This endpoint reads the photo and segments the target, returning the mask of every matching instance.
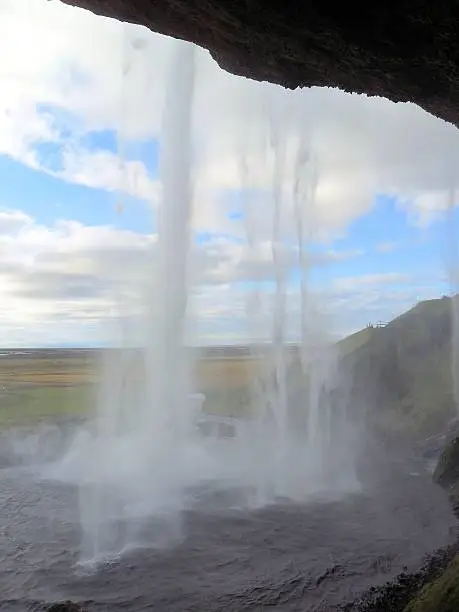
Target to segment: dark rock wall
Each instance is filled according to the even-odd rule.
[[[384,3],[328,0],[170,0],[62,0],[99,14],[142,25],[160,33],[188,40],[208,49],[221,67],[231,72],[258,80],[266,80],[291,88],[310,86],[331,86],[354,92],[383,96],[395,101],[411,101],[444,120],[459,125],[459,3],[451,0],[388,0]]]

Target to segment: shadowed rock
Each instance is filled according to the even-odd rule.
[[[450,489],[459,483],[459,437],[456,437],[444,450],[440,457],[433,475],[433,480],[443,488]]]
[[[433,475],[433,480],[448,492],[451,503],[457,516],[459,516],[459,437],[456,437],[444,450],[439,459]]]
[[[458,598],[445,587],[457,576],[458,564],[458,542],[448,547],[435,551],[418,571],[413,573],[403,572],[394,580],[380,587],[374,587],[370,589],[358,599],[343,606],[339,609],[343,612],[455,612],[459,607],[449,607],[457,605]]]
[[[230,72],[261,81],[266,80],[291,88],[310,86],[331,86],[354,92],[383,96],[395,101],[411,101],[444,120],[459,125],[459,48],[457,30],[459,19],[459,4],[453,1],[395,0],[380,3],[351,1],[344,3],[315,0],[281,2],[277,0],[133,0],[63,0],[68,4],[79,6],[99,14],[142,25],[162,34],[191,41],[209,50],[221,67]]]
[[[54,603],[47,608],[47,612],[85,612],[85,608],[69,600],[67,601]]]

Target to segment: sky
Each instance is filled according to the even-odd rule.
[[[191,342],[206,344],[232,343],[270,336],[276,299],[276,273],[281,275],[285,303],[284,324],[287,340],[299,339],[302,321],[340,337],[371,323],[390,320],[420,300],[448,294],[454,289],[457,212],[455,182],[459,168],[459,130],[411,104],[395,104],[381,98],[348,94],[332,88],[314,88],[292,91],[224,73],[205,50],[194,48],[195,78],[192,111],[192,200],[188,334]],[[121,328],[140,329],[155,252],[158,213],[163,203],[161,172],[162,118],[172,56],[178,43],[138,26],[122,24],[52,0],[3,0],[0,4],[0,56],[7,59],[0,67],[0,346],[92,346],[113,342]],[[273,245],[280,249],[280,265],[273,265]],[[276,206],[280,221],[274,228]]]

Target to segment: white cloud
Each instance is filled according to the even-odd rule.
[[[109,151],[89,152],[77,147],[78,139],[91,130],[117,129],[121,135],[143,136],[156,132],[159,114],[145,111],[149,106],[160,107],[164,88],[158,87],[155,78],[147,79],[149,62],[162,55],[155,52],[160,42],[152,37],[134,66],[129,58],[133,51],[130,28],[112,20],[95,17],[86,11],[72,9],[56,1],[19,0],[18,2],[3,2],[0,6],[0,54],[9,60],[0,67],[2,94],[0,102],[0,153],[6,154],[34,168],[45,168],[36,147],[43,142],[64,146],[62,160],[63,168],[59,175],[71,182],[113,190],[117,189],[149,200],[155,198],[157,189],[142,163],[124,162]],[[142,112],[138,107],[132,109],[132,99],[142,99]],[[139,79],[135,73],[145,69],[144,77]],[[62,135],[70,130],[72,141]],[[127,77],[122,73],[126,68],[131,71]],[[135,80],[134,88],[130,88],[130,78]],[[164,54],[165,41],[159,46]],[[153,123],[149,125],[144,118],[150,118]]]
[[[289,245],[283,255],[285,268],[297,263],[295,205],[300,205],[304,235],[329,239],[345,234],[348,224],[371,209],[376,194],[393,194],[417,224],[428,224],[446,209],[459,167],[459,131],[414,106],[318,88],[292,92],[273,85],[257,83],[222,72],[204,50],[196,50],[196,92],[193,117],[195,198],[193,229],[218,234],[195,249],[190,259],[197,284],[192,309],[204,320],[245,318],[247,296],[236,281],[271,280],[274,272],[272,263],[274,190],[277,172],[282,212],[279,240]],[[7,59],[0,67],[0,152],[36,169],[40,169],[72,183],[134,195],[155,204],[162,195],[158,177],[149,175],[145,160],[126,158],[125,151],[136,152],[136,143],[159,136],[169,58],[174,41],[150,33],[146,29],[95,16],[52,0],[4,0],[0,5],[0,55]],[[155,238],[110,227],[90,227],[64,219],[46,227],[18,210],[0,212],[0,297],[5,305],[0,320],[0,334],[44,336],[43,329],[60,329],[63,340],[76,320],[94,328],[112,317],[116,294],[122,293],[134,311],[142,306],[138,288],[151,272],[148,268]],[[386,293],[390,302],[400,304],[402,291],[393,291],[392,285],[408,282],[404,274],[386,274],[337,279],[329,293],[335,310],[373,309]],[[326,266],[366,254],[357,249],[339,250],[331,248],[320,253],[308,253],[307,265]],[[88,133],[114,129],[118,135],[118,152],[88,147]],[[59,161],[56,167],[43,153],[43,144],[55,147]],[[295,318],[299,312],[299,296],[289,296],[289,307]],[[388,241],[373,248],[388,253],[395,246]],[[242,208],[246,215],[230,218],[229,212]]]
[[[0,215],[0,298],[2,305],[0,316],[0,344],[47,344],[72,342],[87,343],[100,342],[109,335],[113,338],[120,324],[132,322],[145,315],[145,299],[152,280],[152,265],[155,256],[156,236],[118,229],[111,226],[86,226],[73,220],[58,220],[50,225],[40,224],[21,210],[1,210]],[[274,299],[273,269],[270,260],[272,254],[268,244],[253,254],[244,246],[225,239],[212,239],[206,243],[194,246],[189,259],[195,277],[190,302],[191,330],[194,341],[223,341],[233,336],[241,337],[268,334],[271,328]],[[374,285],[401,279],[396,275],[375,277],[360,277],[333,285],[324,295],[311,293],[307,301],[309,309],[319,300],[320,304],[339,304],[344,298],[349,301],[346,308],[353,308],[349,300],[341,295],[350,285]],[[286,334],[291,339],[298,333],[300,296],[293,286],[287,284]],[[355,253],[333,251],[325,254],[319,263],[339,261]],[[247,318],[256,291],[261,301],[251,318]],[[285,266],[296,264],[296,252],[286,253]],[[259,285],[260,279],[269,282]],[[315,315],[315,326],[320,319]]]
[[[195,112],[197,179],[195,223],[198,228],[214,231],[237,227],[226,219],[228,204],[217,200],[222,190],[251,186],[262,190],[265,210],[269,210],[273,170],[273,154],[267,152],[269,115],[279,129],[279,135],[285,142],[287,160],[281,176],[284,186],[294,179],[297,140],[314,155],[318,179],[315,206],[309,210],[309,225],[323,235],[342,232],[350,221],[368,211],[376,193],[393,193],[403,200],[412,199],[424,216],[445,208],[445,195],[459,168],[459,137],[457,130],[410,104],[394,104],[382,99],[351,95],[331,89],[312,89],[290,92],[279,87],[232,76],[221,71],[206,52],[198,49]],[[164,97],[164,84],[172,40],[149,33],[145,28],[123,24],[51,1],[39,0],[14,0],[0,5],[0,54],[8,59],[0,69],[3,96],[0,102],[0,150],[34,167],[41,166],[34,145],[42,141],[60,142],[62,136],[49,109],[58,109],[77,137],[91,130],[116,129],[122,139],[147,138],[158,134]],[[111,189],[121,188],[123,171],[114,154],[77,151],[67,155],[63,176],[68,180]],[[149,178],[143,164],[137,163],[126,171],[132,177],[126,190],[142,197],[157,197],[157,187]],[[240,165],[242,157],[247,157],[248,173],[245,181],[241,179]],[[285,193],[284,206],[291,209],[291,194]]]
[[[42,337],[44,328],[57,339],[63,324],[67,329],[73,321],[87,335],[89,327],[99,327],[99,335],[106,322],[119,315],[123,318],[139,315],[144,309],[145,292],[151,284],[156,237],[107,226],[87,226],[72,220],[57,220],[50,227],[39,223],[20,210],[2,210],[0,214],[0,297],[3,309],[0,318],[0,344],[7,344],[14,330],[22,330],[22,339]],[[196,248],[191,252],[191,264],[195,272],[195,282],[200,283],[193,308],[195,315],[203,319],[216,316],[222,309],[220,296],[227,293],[227,280],[248,278],[242,256],[232,254],[230,242],[215,242]],[[207,303],[200,302],[199,296],[207,291]],[[201,285],[211,279],[211,289]],[[221,266],[226,263],[226,277]]]
[[[392,242],[388,241],[390,242],[383,242],[376,244],[375,249],[377,252],[382,253],[389,253],[394,251],[398,248],[398,244],[396,242]]]
[[[100,188],[115,192],[124,193],[138,197],[152,204],[157,204],[160,190],[160,182],[150,177],[144,164],[139,161],[125,161],[108,151],[90,151],[79,148],[63,151],[63,170],[53,174],[70,182],[94,188]]]
[[[336,278],[333,282],[333,287],[339,291],[352,290],[363,285],[369,286],[370,285],[380,285],[405,283],[410,281],[410,276],[406,274],[398,272],[389,272],[391,273],[371,274],[364,274],[357,276]]]

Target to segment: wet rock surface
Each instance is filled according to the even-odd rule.
[[[450,546],[440,549],[429,555],[420,569],[411,573],[404,571],[394,580],[380,587],[372,587],[362,596],[351,602],[345,604],[341,607],[342,612],[416,612],[418,599],[423,589],[428,587],[441,577],[450,564],[455,561],[459,552],[459,540]],[[428,612],[448,612],[448,608],[442,608],[438,597]]]
[[[455,437],[444,449],[438,461],[433,477],[434,482],[447,489],[449,489],[455,485],[459,480],[459,437]]]
[[[58,602],[51,605],[47,607],[46,612],[85,612],[84,607],[74,602],[70,601],[65,601],[63,602]]]
[[[450,502],[456,515],[459,517],[459,437],[456,437],[445,447],[438,460],[437,465],[433,474],[433,481],[439,485],[448,492]]]
[[[415,448],[416,452],[426,459],[438,459],[445,449],[459,434],[459,419],[455,418],[450,421],[450,422],[444,431],[436,435],[431,436],[426,439],[419,442],[418,443]]]
[[[372,588],[357,600],[344,606],[343,610],[347,612],[354,610],[362,612],[382,612],[388,610],[392,612],[454,612],[459,610],[459,530],[456,526],[454,530],[456,541],[451,545],[437,551],[428,557],[421,569],[412,573],[403,572],[393,581],[379,588]],[[429,449],[436,447],[442,441],[449,440],[440,454],[433,475],[433,481],[447,491],[452,508],[456,515],[459,515],[459,437],[453,437],[457,432],[457,419],[455,419],[443,434],[429,440]]]
[[[319,0],[282,3],[276,0],[101,0],[63,0],[69,4],[88,9],[99,14],[142,25],[162,34],[191,41],[209,50],[221,67],[230,72],[261,81],[266,80],[291,88],[310,86],[338,87],[347,91],[383,96],[395,101],[411,101],[444,120],[459,125],[459,49],[457,27],[459,20],[459,4],[452,2],[431,2],[416,0],[391,1],[384,3],[363,3],[353,0],[344,4]]]
[[[429,555],[420,569],[411,573],[404,571],[392,581],[377,587],[372,587],[354,600],[331,608],[320,604],[313,610],[345,612],[456,612],[459,608],[459,540],[452,544]],[[292,602],[289,596],[299,588],[299,593],[304,595],[308,588],[319,588],[322,582],[332,579],[339,580],[340,576],[346,576],[346,568],[338,564],[333,566],[315,580],[314,584],[306,584],[299,576],[289,583],[289,588],[280,589],[276,603],[271,600],[270,605],[277,609],[298,609],[291,606]],[[46,612],[86,612],[87,608],[77,603],[68,601],[54,604],[46,608]],[[445,578],[449,581],[444,586]]]

